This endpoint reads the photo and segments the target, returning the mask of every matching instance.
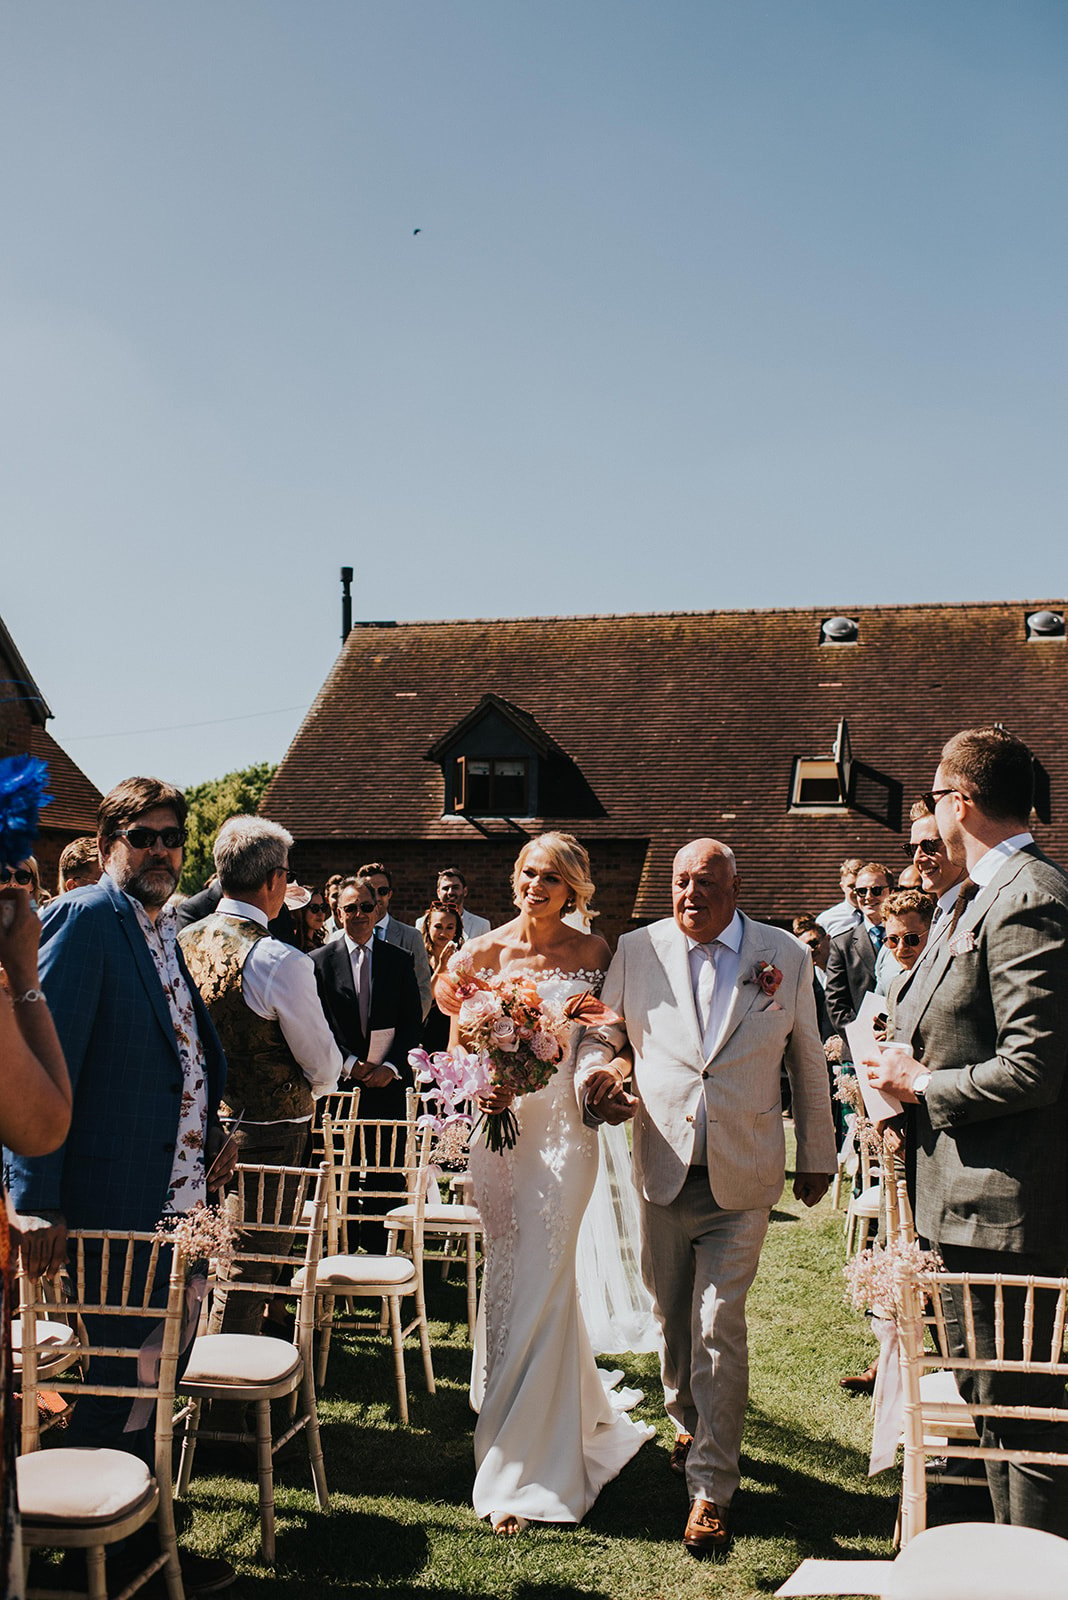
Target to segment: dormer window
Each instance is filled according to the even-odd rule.
[[[454,812],[464,812],[476,816],[510,816],[531,814],[529,799],[529,760],[524,758],[484,758],[462,755],[455,758],[452,791],[452,808]]]
[[[1050,610],[1040,610],[1028,614],[1026,620],[1027,642],[1055,640],[1064,640],[1066,632],[1064,614]]]
[[[530,713],[494,694],[486,694],[470,712],[448,730],[426,753],[426,759],[440,765],[443,779],[443,816],[479,819],[583,818],[604,815],[604,811],[579,768]]]

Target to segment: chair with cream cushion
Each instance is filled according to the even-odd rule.
[[[239,1220],[242,1279],[235,1283],[224,1264],[219,1267],[206,1331],[196,1336],[180,1386],[189,1401],[177,1418],[184,1426],[178,1484],[180,1495],[188,1491],[198,1439],[256,1445],[262,1558],[269,1564],[275,1557],[274,1456],[296,1433],[304,1432],[317,1505],[324,1511],[329,1503],[313,1380],[313,1349],[316,1282],[324,1228],[326,1170],[261,1166],[240,1164],[227,1187],[227,1204]],[[300,1260],[301,1287],[292,1339],[259,1334],[227,1333],[220,1331],[226,1299],[231,1294],[292,1297],[291,1268]],[[201,1409],[205,1400],[253,1406],[256,1420],[254,1434],[201,1427]],[[283,1432],[274,1437],[270,1402],[289,1396],[300,1401]],[[281,1253],[275,1243],[280,1232],[291,1235],[294,1249]]]
[[[162,1570],[169,1600],[183,1600],[172,1504],[172,1451],[175,1380],[186,1300],[186,1263],[180,1249],[147,1234],[73,1230],[68,1237],[68,1294],[64,1309],[75,1322],[58,1335],[54,1298],[41,1281],[20,1277],[20,1358],[23,1399],[23,1450],[17,1468],[23,1543],[28,1547],[84,1549],[89,1600],[106,1600],[106,1549],[155,1519],[160,1549],[137,1576],[126,1580],[125,1594],[133,1592]],[[38,1393],[42,1383],[73,1400],[93,1394],[125,1399],[155,1411],[154,1471],[137,1455],[110,1448],[63,1447],[39,1449]],[[166,1305],[159,1305],[161,1287],[166,1287]],[[97,1381],[100,1370],[113,1382]]]
[[[393,1350],[399,1415],[405,1425],[409,1419],[403,1342],[414,1331],[418,1332],[428,1393],[435,1392],[423,1283],[423,1241],[431,1130],[414,1127],[409,1119],[334,1119],[326,1112],[323,1121],[329,1176],[327,1195],[327,1252],[319,1263],[318,1283],[320,1344],[316,1377],[320,1389],[325,1381],[337,1299],[379,1299],[387,1312]],[[410,1211],[404,1229],[411,1242],[411,1255],[395,1250],[396,1232],[390,1234],[390,1249],[386,1255],[361,1253],[350,1248],[360,1221],[385,1223],[395,1204],[401,1182]],[[413,1299],[415,1315],[402,1326],[400,1305],[407,1298]],[[302,1274],[296,1275],[294,1286],[303,1287]]]

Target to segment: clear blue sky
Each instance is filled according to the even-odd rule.
[[[54,712],[52,731],[102,787],[137,769],[190,783],[283,752],[339,646],[338,566],[356,567],[356,616],[400,619],[1060,596],[1065,584],[1068,7],[1063,0],[530,0],[231,0],[32,2],[6,5],[0,25],[0,357],[4,616]]]

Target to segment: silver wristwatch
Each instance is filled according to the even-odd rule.
[[[925,1097],[927,1089],[930,1083],[932,1074],[928,1071],[923,1071],[912,1081],[912,1091],[918,1099],[922,1101]]]

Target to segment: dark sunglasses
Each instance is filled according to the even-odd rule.
[[[388,897],[392,892],[391,886],[384,886],[382,887],[378,887],[375,891],[377,897],[380,898]]]
[[[377,901],[370,902],[354,902],[341,909],[341,915],[346,916],[353,916],[357,914],[367,915],[377,910]]]
[[[856,888],[854,892],[858,898],[873,897],[881,897],[889,892],[889,885],[880,885],[860,888]]]
[[[914,844],[907,842],[903,844],[903,850],[906,856],[911,860],[917,850],[931,858],[937,856],[943,847],[943,842],[940,837],[919,840]]]
[[[916,933],[911,932],[903,934],[887,934],[884,941],[892,947],[902,944],[910,948],[920,945],[923,936]]]
[[[21,887],[26,887],[31,885],[33,881],[32,873],[26,869],[19,869],[7,867],[0,867],[0,884],[13,883]]]
[[[169,827],[158,829],[136,826],[131,828],[117,830],[113,837],[123,837],[134,849],[145,850],[153,847],[158,839],[167,850],[174,850],[183,846],[186,838],[185,830],[177,827]]]
[[[932,814],[939,799],[950,794],[962,794],[958,790],[950,788],[927,791],[920,797],[928,810]]]
[[[308,913],[320,915],[325,913],[328,907],[323,903],[309,902],[305,909]]]

